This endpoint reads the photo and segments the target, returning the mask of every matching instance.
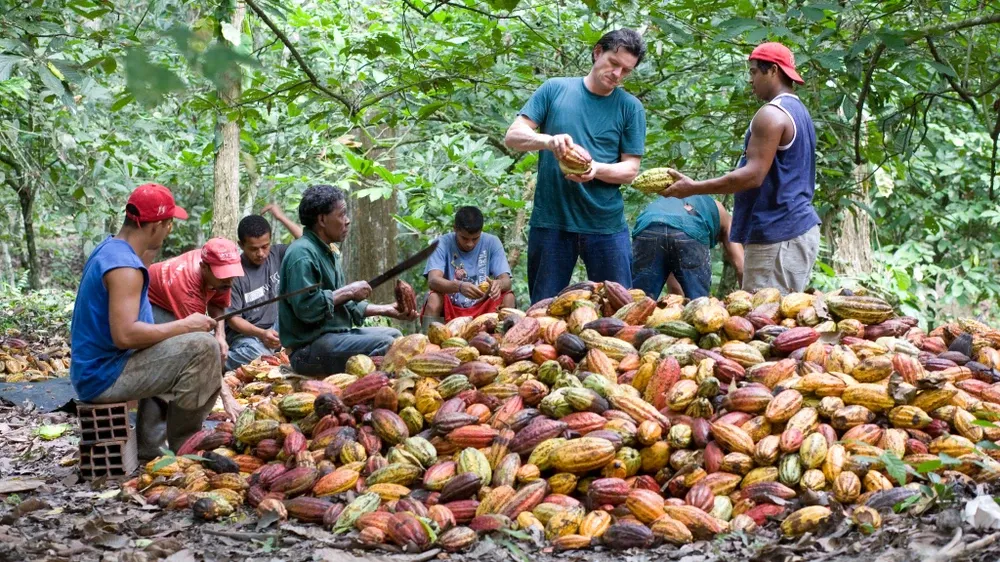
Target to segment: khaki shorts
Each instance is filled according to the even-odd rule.
[[[747,244],[745,248],[744,269],[742,288],[750,292],[765,288],[777,288],[784,294],[803,291],[807,285],[818,254],[820,238],[820,230],[818,225],[801,235],[786,241],[770,244]]]

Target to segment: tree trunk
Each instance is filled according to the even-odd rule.
[[[833,266],[838,276],[854,277],[868,275],[872,270],[872,247],[871,242],[872,218],[864,209],[856,207],[841,209],[839,220],[839,233],[835,233],[833,224],[828,226],[825,234],[833,249]],[[867,164],[857,164],[852,173],[854,181],[858,184],[857,201],[867,207],[870,203],[869,191],[868,168]]]
[[[518,209],[512,229],[508,233],[507,239],[505,240],[504,245],[508,258],[508,264],[512,272],[516,268],[525,249],[527,244],[525,235],[525,230],[527,223],[527,211],[526,206]],[[524,173],[525,181],[524,188],[521,201],[525,202],[532,201],[534,196],[536,185],[536,181],[532,173],[528,172]]]
[[[222,143],[217,152],[214,167],[214,195],[212,236],[235,239],[240,201],[239,191],[240,126],[238,121],[231,121],[226,113],[217,116],[217,128],[220,132]],[[229,107],[239,99],[241,92],[242,70],[237,64],[227,71],[226,84],[219,89],[219,97]],[[241,30],[245,14],[245,3],[238,2],[231,15],[231,23],[237,30]]]
[[[368,198],[350,198],[351,225],[348,236],[341,249],[344,254],[345,272],[349,281],[367,280],[389,269],[398,262],[396,238],[397,230],[394,214],[396,209],[396,194],[394,189],[390,197],[372,201]],[[375,290],[370,300],[374,303],[394,303],[393,282],[388,282]],[[367,158],[378,161],[385,149],[372,148],[372,141],[367,135],[361,134],[362,142],[368,151]],[[394,134],[392,129],[380,127],[377,131],[376,139]],[[391,170],[394,166],[393,155],[380,163]],[[354,184],[351,189],[360,189],[360,185]]]
[[[244,200],[242,216],[246,216],[255,212],[254,206],[259,192],[260,177],[256,166],[256,162],[251,155],[244,153],[243,156],[244,162],[244,166],[247,176],[247,189]]]
[[[33,290],[37,290],[41,288],[40,277],[40,268],[36,245],[35,234],[33,226],[33,214],[34,194],[30,187],[22,185],[18,192],[24,230],[24,239],[27,250],[27,254],[29,274],[29,287]]]
[[[2,260],[3,274],[0,278],[0,285],[6,284],[12,287],[16,285],[16,273],[14,269],[9,247],[9,245],[5,239],[0,242],[0,260]]]

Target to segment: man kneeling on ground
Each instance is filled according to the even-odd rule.
[[[346,237],[351,220],[348,216],[344,191],[328,185],[315,185],[304,191],[299,207],[299,219],[305,230],[304,235],[290,245],[282,261],[279,294],[285,294],[319,283],[321,288],[279,301],[280,342],[288,349],[292,368],[301,375],[318,376],[343,372],[348,358],[355,355],[384,355],[394,340],[402,335],[397,329],[380,327],[360,327],[366,317],[380,316],[408,320],[415,318],[415,313],[402,314],[395,305],[370,304],[365,300],[371,295],[371,288],[365,280],[348,283],[342,268],[339,252],[332,250],[330,244],[342,242]]]
[[[237,231],[239,243],[242,250],[241,264],[245,275],[233,281],[229,312],[278,296],[281,263],[288,246],[287,244],[272,244],[272,231],[269,222],[262,215],[248,215],[240,221]],[[281,347],[278,332],[278,303],[271,303],[229,318],[226,332],[229,349],[225,370],[233,370],[254,360],[263,355],[270,355]],[[270,213],[282,223],[297,239],[303,235],[302,227],[289,220],[278,206],[272,204],[265,207],[260,213]]]
[[[146,184],[137,188],[128,199],[124,223],[117,235],[106,239],[93,250],[85,265],[73,313],[71,336],[72,351],[70,373],[73,386],[81,400],[94,403],[109,403],[139,400],[140,405],[136,427],[139,459],[146,460],[156,457],[165,445],[176,452],[186,439],[198,430],[216,402],[221,384],[221,356],[218,342],[209,331],[215,328],[215,321],[200,312],[172,322],[155,325],[148,295],[149,274],[140,256],[155,254],[172,228],[174,219],[187,219],[187,213],[175,204],[171,192],[160,184]],[[150,410],[142,407],[154,399],[162,400],[165,405],[165,433],[158,415],[149,417]]]
[[[442,319],[446,322],[460,316],[475,316],[496,311],[500,307],[515,308],[515,296],[511,291],[511,271],[502,244],[496,236],[482,233],[484,221],[481,211],[477,207],[468,206],[459,208],[455,215],[453,231],[440,237],[438,246],[427,262],[424,274],[427,278],[430,291],[421,317],[424,329],[433,321]]]

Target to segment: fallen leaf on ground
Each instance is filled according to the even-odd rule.
[[[0,494],[7,494],[19,492],[31,491],[36,489],[43,485],[45,481],[32,479],[24,480],[13,479],[11,480],[0,481]]]
[[[965,522],[978,529],[1000,529],[1000,505],[998,505],[992,496],[986,495],[982,495],[977,497],[966,503],[964,514]]]

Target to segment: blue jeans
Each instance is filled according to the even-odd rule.
[[[531,227],[528,240],[528,280],[531,303],[555,296],[570,283],[578,258],[582,257],[589,280],[596,282],[615,281],[630,289],[632,285],[631,260],[629,233],[627,229],[614,234],[582,234],[541,227]]]
[[[238,335],[238,336],[230,345],[225,366],[226,371],[230,371],[247,364],[255,360],[263,355],[274,355],[276,351],[269,348],[265,345],[256,337]],[[276,320],[271,329],[278,331],[278,323]],[[227,331],[232,329],[227,326]]]
[[[227,371],[234,370],[240,366],[248,364],[263,355],[274,355],[275,352],[263,344],[260,340],[255,337],[242,337],[234,341],[230,345],[225,367]]]
[[[349,357],[356,355],[384,355],[395,339],[402,336],[401,332],[393,328],[373,327],[353,328],[347,332],[324,334],[308,345],[294,350],[290,357],[291,366],[296,373],[308,376],[323,376],[343,372]]]
[[[634,287],[643,290],[648,296],[657,299],[671,272],[684,291],[684,296],[692,299],[708,295],[711,287],[711,271],[710,250],[708,246],[690,237],[682,231],[660,224],[654,223],[639,233],[632,242]]]

